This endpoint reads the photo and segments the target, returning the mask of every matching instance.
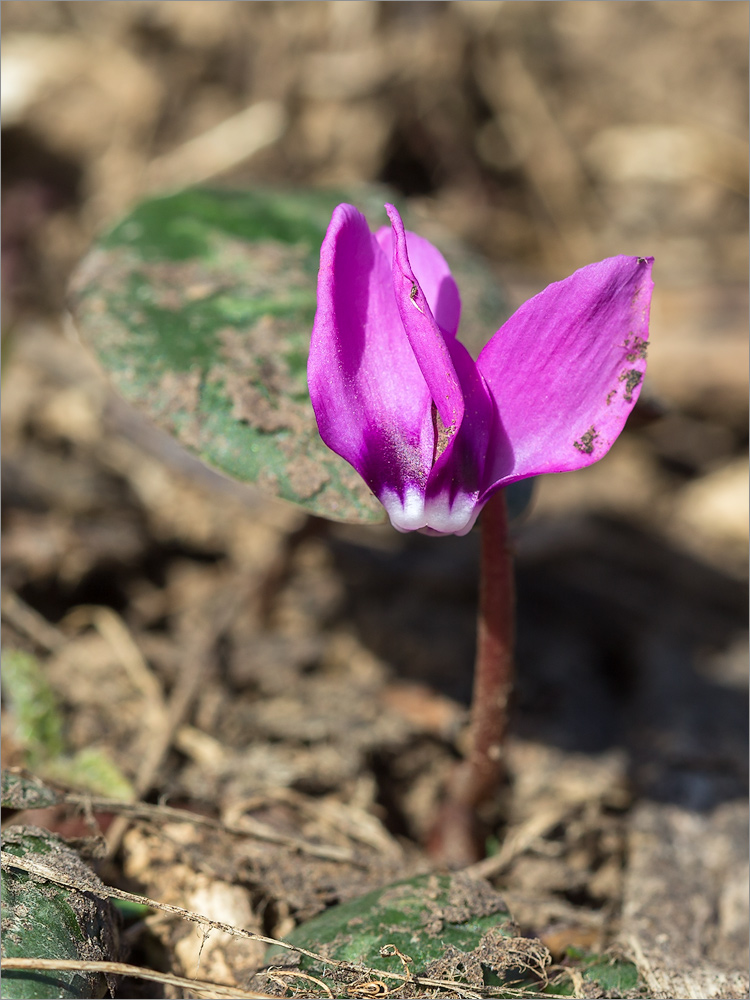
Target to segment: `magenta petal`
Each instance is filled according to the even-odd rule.
[[[433,431],[430,393],[403,327],[394,295],[391,263],[369,229],[366,219],[352,205],[337,206],[322,246],[318,286],[318,305],[313,328],[308,366],[308,385],[321,436],[329,447],[349,462],[362,476],[382,502],[384,495],[404,504],[406,496],[422,498],[433,457]]]
[[[645,370],[653,258],[617,256],[583,268],[565,280],[553,284],[520,307],[483,349],[476,364],[496,401],[500,424],[499,433],[512,447],[499,447],[488,473],[483,499],[499,485],[532,475],[573,470],[593,463],[604,456],[619,434],[638,397]]]
[[[459,291],[448,265],[440,251],[424,238],[410,231],[405,231],[408,258],[416,280],[426,299],[433,317],[446,337],[456,337],[460,320],[461,306]],[[383,226],[374,235],[390,261],[393,256],[394,235],[391,226]]]
[[[495,405],[473,359],[463,344],[456,339],[449,341],[449,348],[464,396],[464,415],[458,433],[442,447],[439,437],[435,462],[428,481],[425,502],[428,526],[432,533],[447,533],[464,534],[470,530],[479,511],[478,501],[487,477],[487,463],[493,463],[499,446],[495,436],[496,420]]]
[[[401,218],[394,206],[386,204],[386,210],[392,225],[394,238],[393,271],[393,288],[400,317],[414,355],[423,375],[440,418],[448,434],[452,435],[458,430],[463,416],[463,397],[460,384],[444,337],[434,318],[425,295],[416,278],[411,266],[407,250],[406,236]]]

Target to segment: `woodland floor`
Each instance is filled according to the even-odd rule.
[[[628,955],[637,963],[648,998],[747,996],[747,240],[745,125],[746,3],[218,4],[4,2],[2,35],[20,82],[3,124],[3,643],[36,654],[63,713],[67,755],[92,747],[149,802],[220,820],[224,830],[159,816],[129,822],[98,812],[110,854],[95,865],[104,882],[277,937],[336,902],[432,867],[421,844],[465,737],[474,645],[478,555],[477,537],[435,539],[312,520],[288,506],[230,486],[168,450],[112,396],[83,352],[65,337],[62,316],[66,278],[96,231],[156,184],[155,162],[176,182],[197,154],[165,164],[165,154],[259,99],[276,101],[288,119],[281,141],[220,171],[231,184],[385,182],[490,256],[514,306],[553,278],[613,252],[650,252],[657,258],[650,366],[644,397],[620,441],[601,465],[539,482],[533,510],[515,530],[518,601],[518,680],[508,752],[509,783],[486,816],[491,854],[483,873],[502,892],[523,934],[541,939],[558,962],[569,947]],[[186,923],[157,914],[128,930],[129,962],[195,976],[202,939]],[[203,947],[198,977],[245,987],[264,956],[258,944],[215,937]],[[6,699],[2,766],[29,766],[30,749]],[[59,810],[10,816],[75,836],[88,832],[81,816]],[[128,980],[117,986],[120,997],[188,996],[178,991]],[[189,180],[214,179],[200,164]],[[61,779],[49,760],[35,770]]]

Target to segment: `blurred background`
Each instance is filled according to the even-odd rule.
[[[594,795],[598,817],[620,815],[616,847],[604,819],[569,835],[549,827],[564,867],[519,853],[503,876],[525,927],[592,927],[599,946],[623,928],[646,954],[661,920],[681,928],[674,949],[695,950],[692,968],[739,968],[747,920],[736,888],[747,884],[744,814],[746,761],[748,465],[747,2],[463,1],[459,2],[3,1],[2,6],[2,193],[4,638],[41,656],[64,710],[70,748],[104,745],[140,793],[206,799],[206,782],[230,799],[238,795],[238,748],[269,741],[278,748],[255,762],[256,780],[314,796],[331,793],[377,813],[392,835],[418,841],[460,739],[471,678],[477,540],[398,538],[388,529],[312,528],[284,505],[243,501],[163,467],[129,426],[85,356],[62,333],[67,279],[95,237],[143,196],[194,184],[322,186],[376,182],[390,186],[418,220],[440,225],[489,259],[511,309],[547,284],[594,260],[621,253],[656,257],[649,368],[643,395],[625,433],[605,461],[579,473],[545,478],[518,536],[519,680],[515,725],[516,795],[496,829],[520,825],[579,768],[603,768],[580,782],[576,809]],[[190,700],[150,771],[142,769],[144,719],[132,676],[116,681],[112,652],[81,607],[109,608],[139,649],[146,669],[168,693],[179,675],[186,608],[205,607],[243,574],[258,580],[242,613],[205,647],[219,650],[200,696]],[[371,701],[347,727],[329,717],[334,680],[352,703]],[[679,845],[670,856],[637,853],[633,831]],[[210,734],[226,770],[208,779],[198,734]],[[3,739],[8,762],[23,762],[26,748],[18,733]],[[696,971],[689,996],[717,996]],[[652,896],[643,887],[658,872],[670,883]],[[714,900],[702,917],[694,907],[700,898]],[[276,572],[272,597],[260,593]]]

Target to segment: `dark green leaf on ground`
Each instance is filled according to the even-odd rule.
[[[58,804],[64,799],[63,795],[32,776],[2,770],[2,792],[1,799],[3,808],[8,808],[17,810],[42,808]]]
[[[486,882],[473,880],[461,875],[430,874],[396,884],[335,907],[297,927],[286,941],[332,960],[366,967],[375,981],[380,973],[405,973],[406,968],[414,976],[479,986],[491,983],[509,984],[535,977],[543,984],[550,955],[540,942],[519,936],[501,896]],[[362,980],[362,973],[339,968],[301,956],[296,970],[325,981],[336,997]],[[265,956],[268,966],[278,965],[281,971],[269,974],[269,981],[284,981],[284,969],[299,958],[275,946]],[[416,983],[388,981],[389,988],[399,987],[395,995],[407,997],[426,995]]]
[[[116,960],[116,932],[110,904],[90,893],[47,882],[20,869],[8,868],[2,872],[2,954],[4,958],[16,957],[50,959]],[[88,998],[104,996],[108,987],[101,974],[68,971],[41,972],[3,970],[0,996],[9,1000],[44,1000],[48,998]],[[102,883],[71,849],[51,833],[37,828],[19,826],[6,829],[3,835],[3,850],[18,857],[31,857],[65,874],[82,886],[103,888]]]
[[[636,989],[638,984],[638,971],[635,964],[617,956],[590,956],[583,970],[584,979],[590,982],[596,982],[608,996],[616,997],[625,996]]]

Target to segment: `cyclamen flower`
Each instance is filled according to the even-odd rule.
[[[645,370],[653,258],[618,256],[582,268],[568,278],[551,285],[520,307],[489,340],[476,362],[456,337],[460,314],[459,291],[442,254],[424,238],[406,231],[395,207],[385,205],[391,224],[372,234],[364,216],[350,204],[336,207],[321,249],[317,307],[308,365],[310,395],[322,440],[354,467],[384,506],[394,527],[401,531],[420,530],[433,534],[466,534],[487,501],[499,489],[524,478],[582,468],[602,458],[619,435],[637,399]]]

